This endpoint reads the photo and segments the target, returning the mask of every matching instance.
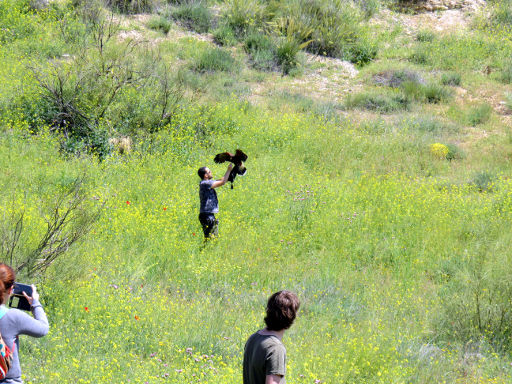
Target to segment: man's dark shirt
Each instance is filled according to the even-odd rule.
[[[216,180],[202,180],[199,185],[200,209],[200,213],[217,213],[219,212],[217,195],[215,189],[211,188],[211,187]]]

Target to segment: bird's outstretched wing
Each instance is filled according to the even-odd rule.
[[[220,153],[215,156],[214,161],[216,163],[222,163],[226,161],[232,162],[233,160],[234,155],[228,152],[223,152],[225,153]]]
[[[241,163],[246,161],[248,157],[242,150],[238,149],[237,148],[235,154],[233,157],[233,162],[236,164],[241,164]]]

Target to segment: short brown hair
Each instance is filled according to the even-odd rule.
[[[278,331],[290,328],[294,321],[298,310],[300,306],[299,300],[296,294],[290,291],[283,290],[275,293],[270,297],[267,304],[265,322],[268,330]]]

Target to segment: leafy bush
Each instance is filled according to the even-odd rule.
[[[438,159],[445,159],[450,161],[463,158],[463,152],[454,144],[447,144],[435,143],[430,145],[430,151],[433,156]]]
[[[218,28],[213,31],[213,37],[215,42],[223,46],[232,46],[236,44],[237,40],[235,34],[233,30],[230,26],[225,24],[221,24]]]
[[[374,58],[377,53],[377,48],[368,35],[367,28],[364,24],[364,15],[359,8],[352,3],[339,0],[290,0],[282,7],[274,10],[270,4],[268,12],[274,16],[271,24],[276,32],[287,37],[293,36],[300,43],[309,43],[304,47],[312,53],[345,59],[360,64],[366,63]]]
[[[479,191],[491,191],[493,188],[494,181],[496,177],[495,176],[495,175],[487,171],[482,171],[480,172],[475,174],[470,183],[470,184],[475,186]]]
[[[246,35],[244,42],[244,48],[249,55],[253,66],[257,69],[264,70],[272,70],[277,66],[278,62],[276,48],[271,38],[259,32],[254,31]]]
[[[492,108],[489,104],[481,104],[471,108],[466,114],[466,119],[468,124],[474,126],[487,122],[491,116]]]
[[[450,90],[442,86],[435,83],[428,83],[422,87],[424,98],[428,103],[438,103],[447,100],[451,95]]]
[[[507,108],[511,111],[512,111],[512,93],[506,93],[505,96],[505,104]]]
[[[434,143],[429,146],[429,147],[431,155],[438,159],[446,159],[449,152],[449,148],[445,145],[441,143]]]
[[[512,25],[512,2],[505,0],[500,1],[496,1],[491,10],[490,18],[489,18],[492,25],[498,27],[504,27]]]
[[[418,46],[411,55],[410,54],[409,60],[414,63],[423,65],[428,63],[429,59],[428,55],[424,46]]]
[[[147,22],[147,27],[154,30],[161,31],[165,34],[167,34],[171,28],[171,24],[165,17],[161,16],[154,16]]]
[[[369,18],[375,15],[379,10],[381,6],[381,2],[378,0],[358,0],[354,2],[358,5],[358,6],[364,13],[367,18]]]
[[[438,120],[431,117],[418,117],[411,121],[410,124],[413,128],[419,132],[424,133],[441,133],[444,129],[444,125]]]
[[[431,42],[434,40],[435,36],[435,35],[432,31],[428,30],[420,30],[416,35],[416,41],[423,42]]]
[[[448,89],[435,83],[428,83],[424,85],[422,84],[410,81],[403,82],[401,87],[406,95],[411,98],[418,101],[424,101],[430,103],[438,103],[447,99],[450,97],[450,93]]]
[[[36,27],[32,21],[25,16],[31,12],[28,1],[7,0],[0,2],[0,43],[9,42],[28,36],[34,32]]]
[[[192,2],[184,2],[171,10],[171,16],[176,20],[178,20],[182,23],[189,29],[199,33],[203,33],[208,32],[212,24],[212,14],[208,7],[206,7],[202,1]]]
[[[455,72],[446,72],[448,73],[443,73],[441,77],[441,84],[445,85],[454,86],[460,86],[461,82],[461,76],[459,73]]]
[[[256,31],[250,31],[246,36],[244,40],[244,48],[247,53],[249,53],[260,50],[272,50],[274,47],[270,37],[260,32]]]
[[[350,58],[349,56],[351,62],[358,65],[363,65],[368,63],[373,60],[376,56],[378,52],[376,45],[372,42],[368,40],[364,39],[360,39],[357,44],[354,45],[349,48]]]
[[[178,80],[171,76],[168,68],[157,53],[130,40],[119,42],[116,38],[119,24],[113,18],[103,19],[90,18],[89,23],[89,37],[92,41],[91,47],[83,54],[63,59],[31,66],[31,77],[34,89],[15,98],[14,103],[17,107],[17,111],[30,126],[31,131],[36,132],[42,124],[61,137],[61,149],[67,152],[76,154],[87,152],[95,154],[102,158],[111,150],[108,144],[109,133],[113,131],[124,131],[129,134],[139,130],[153,130],[165,125],[172,116],[174,109],[182,95]]]
[[[229,0],[227,3],[227,9],[222,16],[223,21],[239,36],[243,35],[252,28],[259,26],[263,19],[263,8],[257,0]]]
[[[452,143],[448,143],[450,144],[447,144],[448,150],[448,152],[446,156],[446,159],[450,161],[464,158],[464,154],[462,150],[456,145]]]
[[[412,100],[421,101],[425,100],[424,99],[424,88],[422,84],[412,81],[404,81],[401,85],[401,87],[400,87],[405,95]]]
[[[106,5],[113,9],[122,13],[132,14],[134,13],[151,12],[158,2],[155,0],[106,0]]]
[[[228,51],[218,48],[209,48],[202,51],[195,60],[192,65],[194,70],[201,72],[208,72],[221,71],[230,72],[234,70],[236,65],[236,61],[235,60]]]
[[[511,349],[512,323],[512,309],[510,305],[512,298],[512,276],[509,268],[504,268],[503,265],[510,265],[511,260],[507,252],[494,249],[491,245],[485,243],[486,250],[481,250],[477,255],[460,255],[465,263],[454,268],[453,277],[441,292],[442,311],[438,320],[438,331],[447,340],[454,340],[464,343],[487,340],[494,346],[495,350],[501,351]]]
[[[403,110],[407,110],[409,108],[410,102],[409,98],[401,92],[386,93],[364,92],[354,95],[350,95],[347,97],[345,105],[349,108],[358,108],[376,111],[386,113]]]
[[[298,42],[293,38],[286,38],[281,40],[278,44],[276,52],[277,61],[281,68],[284,74],[288,74],[292,68],[296,67],[298,62],[297,59],[297,55],[301,48]]]
[[[508,61],[506,62],[505,62],[498,76],[499,79],[502,83],[507,84],[511,84],[512,82],[512,61]]]

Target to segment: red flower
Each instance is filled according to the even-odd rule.
[[[166,211],[167,209],[167,207],[163,207],[163,210]]]
[[[126,201],[126,204],[129,205],[130,205],[130,201]]]
[[[87,312],[89,312],[89,308],[87,307],[88,306],[84,307],[84,310]]]
[[[197,235],[194,233],[196,232],[192,233],[193,236]]]
[[[138,315],[136,315],[134,316],[135,320],[140,320],[140,319]]]

